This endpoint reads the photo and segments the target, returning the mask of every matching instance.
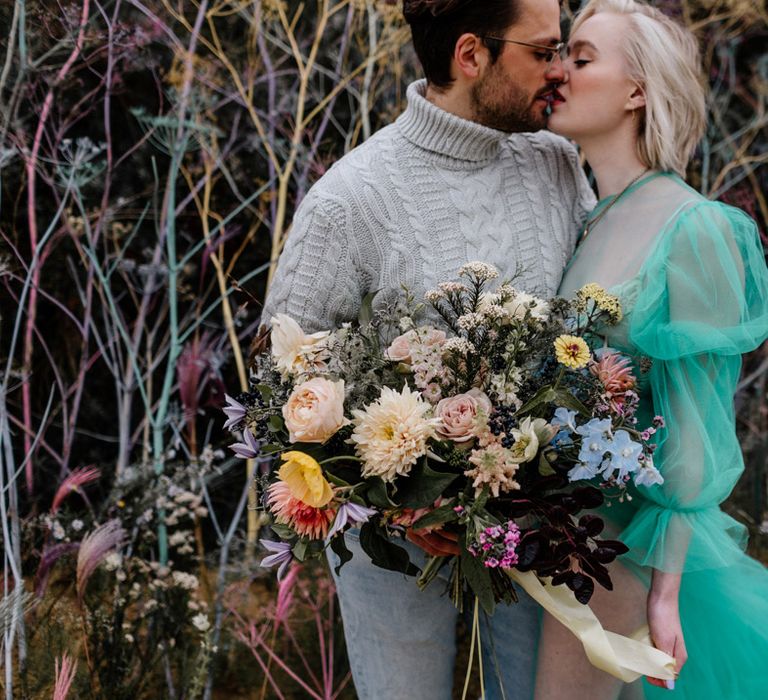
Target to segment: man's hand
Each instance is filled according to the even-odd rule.
[[[409,527],[406,532],[406,538],[415,544],[432,556],[458,556],[460,552],[458,545],[458,535],[454,533],[442,529],[430,531],[424,530],[415,530]]]

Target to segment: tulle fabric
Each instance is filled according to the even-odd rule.
[[[619,536],[631,549],[622,560],[648,581],[650,569],[682,574],[681,613],[689,659],[675,691],[675,698],[753,700],[768,698],[768,570],[744,554],[747,538],[746,528],[719,509],[745,469],[736,433],[733,397],[741,369],[741,355],[759,346],[768,336],[768,270],[754,221],[737,209],[701,198],[675,177],[664,175],[636,188],[605,217],[602,238],[587,240],[565,276],[561,293],[570,294],[586,282],[597,281],[621,295],[626,315],[620,327],[609,330],[608,344],[653,362],[644,383],[641,423],[656,414],[663,415],[668,425],[658,433],[655,460],[665,480],[664,485],[638,489],[634,500],[611,510],[609,517],[623,529]],[[646,251],[640,258],[621,255],[630,241]],[[647,698],[671,696],[646,685]],[[652,236],[645,225],[655,216],[658,227]]]

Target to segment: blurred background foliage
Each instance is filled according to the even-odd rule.
[[[224,395],[246,389],[249,345],[259,323],[261,302],[299,201],[332,163],[402,112],[406,85],[420,74],[397,2],[378,0],[7,0],[0,4],[0,512],[3,551],[2,688],[7,697],[207,697],[352,697],[331,590],[322,577],[296,572],[278,590],[257,563],[258,500],[246,477],[265,465],[243,464],[229,457],[219,409]],[[689,181],[707,195],[741,207],[754,217],[768,243],[768,13],[764,2],[741,0],[663,0],[653,3],[691,27],[701,41],[710,88],[710,126],[689,172]],[[761,527],[765,519],[768,442],[768,351],[763,347],[748,357],[736,402],[748,471],[726,508],[753,531],[753,552],[763,557]],[[581,3],[564,2],[564,26]]]

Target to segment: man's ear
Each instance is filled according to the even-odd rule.
[[[646,97],[644,89],[639,85],[636,84],[626,103],[625,108],[629,111],[633,111],[646,106]]]
[[[455,69],[459,75],[470,79],[474,79],[480,76],[488,63],[489,57],[488,49],[484,45],[482,41],[476,34],[466,33],[461,35],[458,39],[455,47],[454,56]]]

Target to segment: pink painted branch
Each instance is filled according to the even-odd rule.
[[[298,656],[302,663],[307,674],[317,689],[322,689],[322,685],[319,679],[312,669],[306,656],[303,651],[303,645],[296,637],[292,628],[288,625],[284,625],[284,630],[293,646]]]
[[[37,445],[48,453],[53,460],[58,464],[60,464],[62,460],[61,454],[59,453],[45,441],[45,440],[42,436],[37,440]],[[16,428],[24,432],[25,428],[23,420],[15,416],[8,412],[7,415],[9,422]],[[31,445],[36,436],[34,432],[29,435]]]
[[[254,655],[257,656],[256,649],[260,646],[268,656],[293,680],[311,697],[315,700],[324,700],[319,694],[309,686],[287,665],[283,659],[272,650],[266,641],[256,633],[255,626],[251,624],[249,637],[249,641],[245,640],[244,636],[240,636],[241,640],[245,642]]]
[[[280,690],[279,686],[274,679],[266,662],[262,659],[260,654],[253,648],[244,634],[238,632],[238,636],[245,645],[249,647],[254,657],[257,661],[262,670],[267,680],[276,694],[279,700],[285,700],[285,697]]]
[[[37,312],[37,297],[42,261],[38,246],[38,233],[36,217],[36,193],[35,188],[38,159],[46,123],[53,103],[54,91],[67,75],[82,51],[86,26],[89,16],[90,0],[84,0],[79,28],[74,47],[69,57],[59,71],[44,100],[30,154],[26,160],[27,190],[27,214],[29,229],[31,259],[38,262],[33,268],[24,335],[22,368],[27,377],[22,387],[22,408],[24,427],[24,443],[25,455],[31,450],[32,414],[32,400],[29,376],[32,366],[33,338]],[[31,495],[34,491],[33,459],[27,462],[25,473],[27,490]]]
[[[322,615],[317,611],[313,611],[318,636],[319,646],[319,650],[322,678],[322,688],[323,700],[329,700],[333,688],[329,684],[329,679],[328,666],[329,660],[327,654],[325,640],[325,633]]]

